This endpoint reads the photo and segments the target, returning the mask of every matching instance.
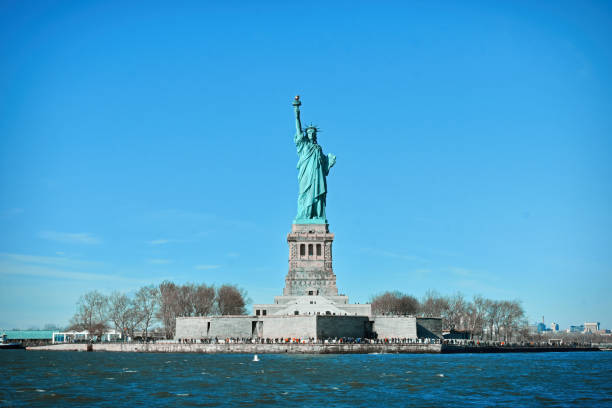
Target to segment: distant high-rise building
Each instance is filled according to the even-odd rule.
[[[580,333],[584,331],[584,325],[571,325],[567,331],[569,333]]]
[[[552,322],[554,323],[551,324],[551,330],[554,332],[558,332],[559,330],[559,325],[560,324]]]
[[[595,333],[600,330],[599,329],[600,323],[598,322],[585,322],[584,325],[584,332],[587,333]]]

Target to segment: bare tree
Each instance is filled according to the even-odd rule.
[[[449,330],[456,330],[462,328],[463,323],[466,319],[466,313],[467,305],[463,296],[461,293],[456,293],[456,294],[447,298],[448,308],[446,314],[447,322],[447,326]]]
[[[440,295],[436,292],[431,290],[426,292],[425,296],[421,302],[421,307],[420,312],[423,316],[428,317],[443,317],[443,327],[448,327],[448,316],[447,316],[449,308],[448,300]]]
[[[500,301],[496,300],[498,301],[493,301],[494,305],[495,312],[494,317],[494,322],[496,338],[497,340],[501,340],[501,334],[502,324],[503,318],[505,311],[504,312],[505,305],[504,301]]]
[[[127,295],[114,291],[109,297],[109,319],[114,325],[115,329],[121,332],[123,338],[126,334],[133,338],[136,329],[141,323],[144,316],[138,308],[134,299],[130,299]]]
[[[390,292],[388,291],[373,297],[371,300],[373,314],[411,315],[416,314],[419,308],[419,303],[417,299],[410,295],[404,294],[398,291]]]
[[[108,316],[108,298],[104,295],[97,291],[91,291],[80,297],[77,303],[77,311],[71,320],[71,327],[78,330],[86,330],[92,335],[101,337],[107,328]]]
[[[246,314],[246,305],[249,301],[247,297],[246,292],[234,285],[225,284],[218,289],[217,294],[217,304],[218,310],[221,315],[241,315]]]
[[[127,330],[129,316],[131,311],[131,301],[128,296],[116,291],[109,296],[109,317],[114,325],[115,329],[119,331],[123,334]]]
[[[159,287],[159,308],[156,316],[161,322],[163,326],[166,338],[173,338],[175,333],[176,317],[202,316],[208,316],[217,312],[218,299],[214,287],[203,284],[197,284],[187,283],[183,285],[178,285],[169,281],[164,281]],[[222,298],[221,302],[226,312],[231,309],[237,300],[238,308],[234,310],[230,310],[230,313],[245,313],[247,310],[241,310],[248,302],[245,292],[234,286],[229,285],[225,285],[225,289],[221,290]],[[240,299],[242,299],[243,304],[240,308]]]
[[[400,315],[414,315],[418,312],[420,305],[418,300],[414,297],[410,295],[405,294],[401,294],[397,300],[397,304],[396,313]]]
[[[178,312],[177,316],[186,317],[194,316],[195,312],[194,304],[195,290],[195,284],[187,283],[178,287]]]
[[[503,329],[504,337],[505,342],[513,338],[513,332],[517,331],[521,326],[525,326],[524,316],[525,314],[523,309],[519,301],[516,300],[512,301],[502,301],[500,304],[500,324]]]
[[[467,321],[467,326],[471,334],[472,339],[477,332],[481,338],[485,321],[487,310],[488,300],[478,295],[473,297],[473,301],[469,303],[466,309]]]
[[[518,336],[521,341],[530,341],[532,336],[530,332],[529,328],[527,324],[521,324],[518,329]]]
[[[133,339],[135,338],[135,331],[140,327],[143,320],[143,315],[137,307],[135,299],[132,299],[126,314],[125,327],[130,338]]]
[[[207,316],[212,314],[214,310],[215,304],[215,290],[213,286],[208,286],[205,284],[199,284],[195,289],[194,294],[193,292],[194,314],[196,316]]]
[[[489,336],[490,340],[494,340],[494,336],[498,334],[498,330],[500,318],[500,302],[493,300],[487,299],[486,304],[486,313],[485,318],[486,324],[489,330]]]
[[[178,316],[179,304],[179,290],[177,285],[169,281],[164,281],[159,286],[158,292],[159,294],[159,307],[157,317],[162,323],[166,338],[173,338],[175,333],[176,317]]]
[[[371,297],[370,301],[372,309],[372,313],[376,315],[379,314],[390,314],[394,308],[395,304],[395,297],[392,293],[387,291],[381,294]]]
[[[488,299],[479,295],[474,297],[471,301],[467,301],[460,292],[450,296],[442,296],[434,291],[428,290],[420,303],[413,297],[397,291],[382,293],[371,298],[373,314],[412,314],[416,307],[418,307],[418,313],[425,317],[441,317],[443,328],[451,330],[468,330],[473,340],[477,335],[479,339],[485,339],[485,331],[490,340],[499,339],[512,340],[518,334],[524,339],[527,325],[523,308],[518,300],[510,301],[500,301]]]
[[[159,295],[158,290],[155,286],[151,285],[149,286],[145,286],[139,289],[135,296],[134,302],[136,313],[138,313],[141,318],[140,322],[140,326],[144,333],[144,340],[147,341],[149,328],[150,328],[158,310]]]

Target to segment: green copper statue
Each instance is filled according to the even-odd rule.
[[[327,224],[325,211],[327,187],[326,178],[336,161],[336,157],[332,154],[324,155],[321,147],[317,142],[317,128],[311,125],[302,130],[299,107],[301,103],[297,95],[293,102],[296,118],[296,134],[294,140],[296,145],[299,158],[297,166],[298,172],[299,191],[297,216],[293,223],[298,224]]]

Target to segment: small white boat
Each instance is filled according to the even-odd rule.
[[[260,361],[257,355],[255,354],[252,361],[256,362]]]

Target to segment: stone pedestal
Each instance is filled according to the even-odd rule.
[[[285,280],[285,286],[283,292],[283,296],[306,296],[310,295],[337,296],[336,276],[333,272],[332,263],[332,243],[335,235],[329,232],[329,224],[292,224],[292,231],[288,234],[287,239],[289,246],[289,270]]]
[[[371,304],[349,304],[348,297],[344,295],[339,295],[336,280],[332,265],[332,245],[334,238],[334,234],[330,233],[328,224],[311,224],[293,224],[291,232],[287,236],[289,247],[289,268],[286,278],[282,296],[275,296],[273,304],[253,304],[254,316],[313,316],[317,315],[334,316],[371,316]]]

